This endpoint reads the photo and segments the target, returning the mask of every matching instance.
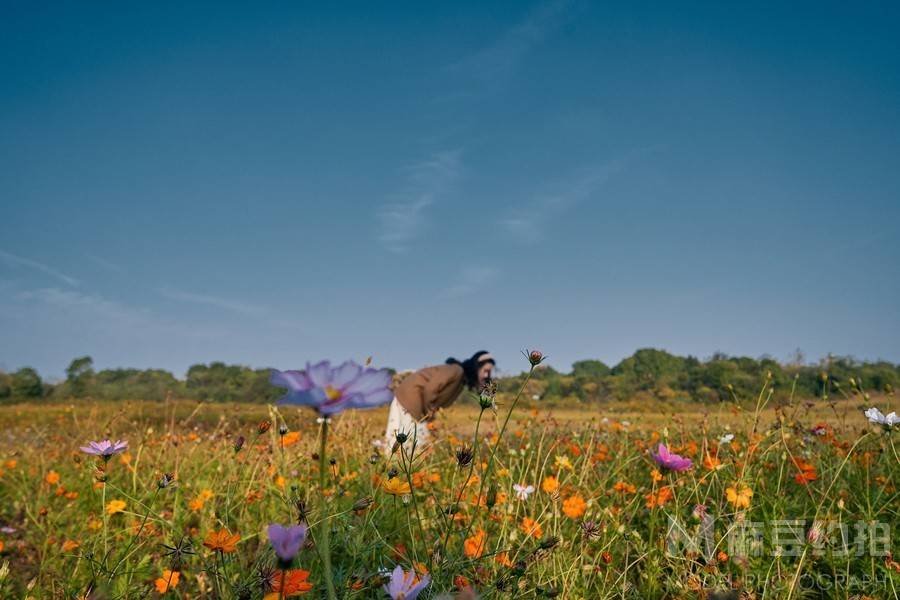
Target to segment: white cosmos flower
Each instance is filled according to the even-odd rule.
[[[718,440],[720,445],[728,444],[729,443],[733,440],[735,436],[731,433],[729,433],[722,435]]]
[[[533,493],[535,489],[533,485],[514,484],[513,487],[514,490],[518,499],[524,501],[528,499],[529,495]]]
[[[887,428],[891,428],[893,425],[900,424],[900,416],[898,416],[896,412],[892,412],[886,415],[884,415],[878,408],[872,407],[865,411],[865,415],[872,424],[879,424]]]

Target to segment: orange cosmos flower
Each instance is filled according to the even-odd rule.
[[[273,591],[265,596],[264,600],[275,600],[279,598],[279,594],[283,591],[283,597],[290,597],[304,594],[310,591],[314,586],[307,581],[310,574],[308,570],[296,569],[276,573],[274,577],[273,586]]]
[[[618,481],[613,487],[614,491],[622,493],[628,493],[632,494],[636,492],[636,486],[632,484],[622,481]]]
[[[179,571],[173,571],[169,569],[165,569],[163,572],[162,577],[156,579],[154,583],[159,594],[164,594],[173,589],[178,585],[180,579],[180,575]]]
[[[393,477],[382,483],[382,489],[387,493],[391,495],[408,495],[412,492],[409,483],[401,480],[397,477]]]
[[[552,493],[556,491],[560,486],[559,482],[557,478],[553,476],[549,476],[544,478],[541,486],[543,491],[547,493]]]
[[[281,446],[284,448],[291,446],[295,444],[299,441],[300,437],[300,433],[296,431],[292,431],[287,433],[281,437]]]
[[[706,469],[712,471],[717,470],[721,466],[721,462],[718,457],[711,454],[707,453],[703,460],[703,464]]]
[[[241,537],[239,533],[231,533],[227,528],[223,528],[218,531],[210,531],[203,543],[204,546],[214,551],[219,551],[223,553],[231,553],[236,551],[236,544],[240,541]]]
[[[106,506],[106,510],[107,514],[112,515],[123,512],[126,506],[126,502],[122,500],[117,499],[109,502]]]
[[[578,494],[576,494],[566,499],[563,503],[563,511],[565,515],[571,518],[576,519],[584,515],[587,505],[584,499]]]
[[[726,498],[728,502],[732,504],[737,508],[749,508],[753,492],[750,488],[745,485],[741,484],[742,485],[726,488]]]
[[[656,494],[652,493],[652,492],[644,496],[647,501],[646,503],[646,507],[651,509],[655,507],[663,507],[674,495],[671,487],[666,486],[659,489]]]
[[[484,530],[478,529],[473,536],[466,539],[464,543],[464,551],[467,558],[480,558],[484,551],[486,539],[486,534]]]
[[[527,535],[537,538],[543,537],[543,532],[540,524],[536,521],[528,517],[523,517],[519,528]]]
[[[799,471],[795,476],[795,481],[802,485],[806,485],[810,482],[818,479],[815,466],[799,458],[795,458],[794,462]]]
[[[51,485],[55,485],[59,483],[60,479],[60,475],[54,470],[50,470],[45,477],[45,482]]]

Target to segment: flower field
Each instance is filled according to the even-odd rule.
[[[0,413],[0,597],[5,598],[323,598],[801,598],[896,598],[900,592],[900,563],[892,553],[900,517],[900,442],[894,397],[869,398],[851,383],[844,398],[773,404],[768,381],[761,381],[759,396],[694,409],[624,415],[599,408],[548,413],[514,395],[495,395],[489,388],[431,423],[433,442],[423,448],[414,438],[383,441],[384,409],[362,410],[389,401],[380,372],[346,364],[331,371],[276,372],[272,382],[288,389],[287,404],[269,406],[198,403],[79,402],[71,404],[5,406]]]

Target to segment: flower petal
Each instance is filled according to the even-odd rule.
[[[344,389],[344,393],[361,393],[366,394],[384,389],[388,389],[392,381],[392,377],[389,371],[385,369],[366,369],[351,383]]]
[[[277,386],[286,388],[292,391],[305,391],[311,388],[312,384],[306,374],[300,371],[292,370],[284,371],[280,371],[273,369],[270,375],[270,383]]]
[[[333,370],[331,385],[338,389],[343,389],[357,378],[362,372],[364,368],[350,359]]]

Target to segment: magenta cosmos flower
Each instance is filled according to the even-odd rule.
[[[671,452],[665,444],[659,444],[657,454],[651,453],[652,458],[662,467],[673,471],[680,472],[685,471],[691,468],[693,464],[691,460]]]
[[[430,584],[430,575],[425,575],[417,580],[415,571],[411,570],[407,573],[403,570],[401,566],[397,565],[393,571],[389,582],[382,587],[393,600],[415,600],[421,591]]]
[[[285,527],[274,523],[269,525],[267,532],[270,543],[279,559],[283,563],[290,563],[299,551],[305,541],[307,533],[307,528],[304,524],[290,527]]]
[[[128,447],[128,442],[119,440],[112,442],[108,439],[97,442],[92,440],[89,445],[80,447],[83,452],[93,455],[102,457],[107,460],[114,455],[125,451]]]
[[[276,386],[287,388],[288,392],[279,402],[310,406],[316,409],[323,415],[332,415],[351,408],[370,408],[389,403],[393,398],[393,393],[390,388],[392,378],[389,370],[365,368],[352,361],[347,361],[336,367],[332,367],[329,361],[322,361],[301,371],[294,370],[284,371],[273,370],[269,381]]]

